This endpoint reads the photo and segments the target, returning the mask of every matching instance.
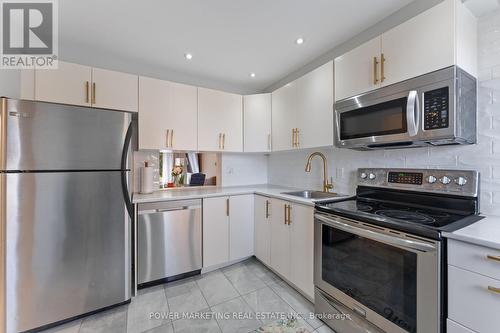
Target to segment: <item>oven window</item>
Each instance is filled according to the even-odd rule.
[[[407,132],[407,125],[406,112],[407,96],[396,100],[392,100],[384,103],[357,109],[352,111],[347,111],[340,114],[340,136],[341,140],[384,135],[404,133]]]
[[[365,238],[324,225],[322,225],[322,276],[323,280],[405,330],[412,333],[417,331],[416,322],[417,284],[417,254]]]

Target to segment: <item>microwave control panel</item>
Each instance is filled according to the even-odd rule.
[[[430,130],[443,128],[447,128],[449,125],[449,94],[448,87],[438,89],[424,92],[424,130]]]

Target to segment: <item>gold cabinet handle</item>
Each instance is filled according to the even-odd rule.
[[[487,259],[495,261],[500,262],[500,256],[487,255],[486,257]]]
[[[291,205],[287,205],[288,207],[288,225],[290,225],[292,221],[291,218]]]
[[[92,87],[92,104],[96,104],[96,84],[97,83],[93,82]]]
[[[269,200],[266,200],[265,212],[266,218],[267,220],[269,217]]]
[[[85,99],[85,103],[89,103],[90,87],[89,81],[86,81],[85,84],[85,92],[86,96]]]
[[[226,200],[226,216],[230,217],[229,216],[230,204],[229,199],[228,197]]]
[[[298,128],[296,128],[295,131],[295,138],[296,136],[295,147],[297,148],[301,147],[300,146],[299,134],[300,132]]]
[[[219,147],[217,148],[222,149],[222,133],[219,133]]]
[[[223,133],[222,136],[222,150],[225,150],[225,133]]]
[[[172,149],[173,145],[173,139],[174,131],[175,130],[171,129],[170,134],[170,146]]]
[[[380,61],[381,67],[381,82],[385,82],[383,81],[387,78],[385,78],[384,70],[385,64],[385,60],[386,60],[384,55],[382,52],[381,57],[381,63]]]
[[[166,146],[168,149],[169,145],[169,135],[170,131],[171,130],[167,129],[166,134]]]
[[[494,293],[500,294],[500,288],[489,286],[487,287],[488,291],[490,291]]]
[[[284,208],[284,224],[286,225],[288,220],[287,215],[287,206],[285,203]]]
[[[375,86],[378,82],[378,75],[377,70],[379,62],[378,63],[377,57],[374,57],[373,60],[373,74],[374,80],[373,78],[373,83]]]

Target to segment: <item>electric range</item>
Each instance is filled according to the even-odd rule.
[[[445,311],[446,244],[441,235],[443,231],[454,231],[479,220],[479,175],[476,171],[464,170],[408,169],[375,169],[365,168],[357,171],[358,184],[356,196],[339,202],[323,202],[316,204],[314,233],[315,253],[315,308],[318,315],[325,316],[337,313],[338,317],[322,319],[334,330],[349,333],[383,333],[444,333]]]

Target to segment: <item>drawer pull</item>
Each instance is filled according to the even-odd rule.
[[[487,255],[486,257],[487,259],[500,262],[500,256]]]
[[[488,286],[488,288],[487,289],[492,292],[499,294],[500,294],[500,288],[492,287],[493,286]]]

